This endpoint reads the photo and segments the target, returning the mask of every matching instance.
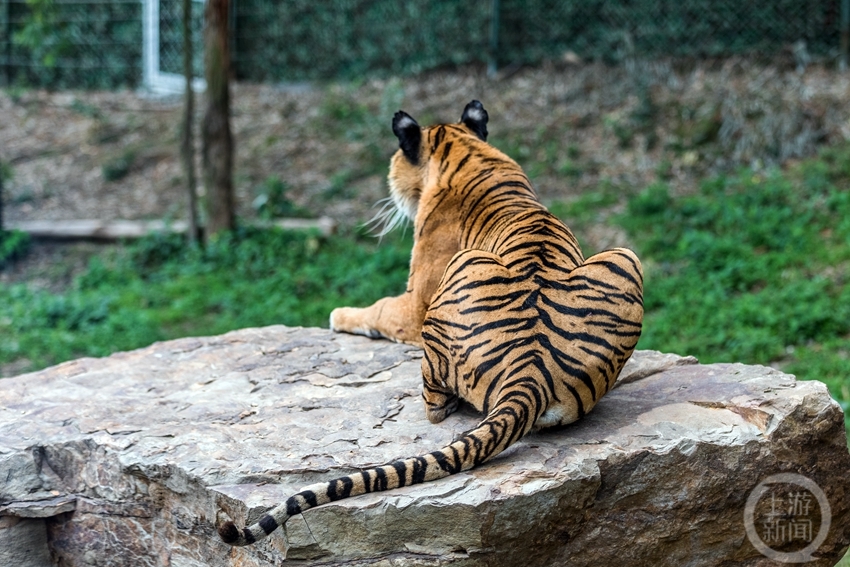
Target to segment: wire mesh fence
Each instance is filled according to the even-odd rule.
[[[742,54],[770,57],[780,51],[793,50],[799,57],[836,61],[845,56],[841,35],[850,27],[850,0],[539,0],[501,0],[402,2],[391,0],[232,0],[231,21],[234,71],[237,78],[254,81],[285,81],[358,77],[368,74],[398,74],[466,64],[487,64],[494,67],[570,57],[616,62],[628,57],[713,57]],[[180,2],[176,0],[0,0],[0,82],[57,88],[136,86],[142,81],[143,29],[143,3],[158,2],[158,68],[177,73],[181,71]],[[195,3],[193,27],[199,32],[202,25],[202,4]],[[201,61],[196,57],[196,72],[200,73]]]
[[[812,55],[834,57],[838,55],[839,12],[840,0],[776,0],[743,2],[739,0],[674,0],[632,1],[586,0],[579,2],[542,1],[530,7],[520,0],[502,0],[500,14],[499,60],[505,63],[520,61],[526,62],[570,50],[581,57],[616,61],[633,54],[649,57],[674,55],[702,57],[746,53],[769,55],[782,48],[803,41]]]
[[[142,63],[141,6],[138,0],[91,0],[83,2],[69,2],[61,0],[0,0],[0,76],[7,84],[58,87],[111,88],[138,83]]]
[[[159,0],[158,20],[159,42],[159,69],[164,72],[183,75],[183,45],[182,22],[183,16],[181,0]],[[204,8],[203,2],[193,1],[192,6],[191,23],[193,42],[193,71],[196,76],[203,76],[203,58],[202,39]]]
[[[264,0],[245,0],[236,4],[236,47],[234,56],[239,76],[250,80],[297,80],[336,77],[355,77],[374,72],[391,73],[416,72],[437,67],[484,61],[488,55],[488,24],[490,16],[489,2],[458,2],[443,0],[427,2],[403,2],[367,0],[332,1],[319,3],[306,0],[271,2]]]

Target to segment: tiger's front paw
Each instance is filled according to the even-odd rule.
[[[376,330],[365,324],[364,319],[366,309],[361,308],[341,307],[333,310],[330,315],[330,329],[336,332],[344,332],[362,335],[372,338],[379,338],[384,336]]]

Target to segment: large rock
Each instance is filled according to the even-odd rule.
[[[555,431],[530,435],[489,464],[441,481],[351,499],[306,512],[258,546],[234,550],[219,541],[213,526],[225,513],[239,521],[249,520],[306,484],[441,447],[480,419],[467,409],[434,426],[426,421],[420,398],[420,351],[412,347],[313,329],[271,327],[244,330],[216,337],[172,341],[102,359],[81,359],[0,383],[0,565],[56,565],[199,566],[268,566],[295,559],[302,565],[344,563],[352,565],[775,565],[773,553],[810,552],[801,536],[782,547],[771,543],[764,514],[766,497],[796,493],[807,498],[806,517],[792,510],[773,523],[808,520],[815,549],[810,565],[834,565],[850,541],[850,464],[841,411],[820,382],[802,382],[769,368],[736,364],[697,365],[695,359],[636,351],[618,385],[584,421]],[[775,473],[802,474],[811,484],[764,484]],[[760,504],[749,522],[744,517],[749,495]],[[828,515],[817,498],[819,489],[831,510]],[[748,523],[756,534],[758,550],[747,535]],[[825,540],[815,535],[828,520]]]

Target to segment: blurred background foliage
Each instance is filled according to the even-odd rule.
[[[232,3],[232,52],[236,79],[255,81],[295,81],[313,79],[349,79],[366,75],[416,73],[449,66],[482,63],[497,67],[534,63],[563,56],[617,63],[636,53],[646,57],[714,57],[741,54],[771,56],[784,49],[796,50],[796,57],[835,59],[840,56],[841,0],[777,0],[750,2],[735,0],[588,0],[554,1],[499,0],[403,2],[391,0],[286,0],[240,0]],[[140,85],[142,78],[142,12],[146,3],[135,0],[0,0],[0,81],[33,86],[97,88]],[[160,27],[159,45],[164,70],[179,72],[179,0],[159,0]],[[194,9],[198,19],[203,9]],[[200,59],[195,63],[200,76]]]

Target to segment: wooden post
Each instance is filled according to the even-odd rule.
[[[498,66],[499,26],[500,15],[499,0],[491,0],[490,28],[489,33],[489,43],[488,66],[487,73],[489,77],[493,77],[497,74]]]
[[[193,49],[191,24],[192,14],[192,0],[183,0],[183,69],[185,81],[184,102],[184,112],[182,128],[181,153],[186,184],[188,213],[188,237],[190,242],[197,243],[199,236],[197,210],[196,178],[194,163],[194,104],[193,81],[194,77],[193,68]]]
[[[842,0],[840,12],[840,32],[841,50],[840,67],[842,71],[846,71],[850,65],[850,0]]]
[[[3,217],[3,212],[4,174],[5,173],[3,163],[4,162],[0,161],[0,239],[2,239],[2,235],[4,230]]]
[[[229,87],[230,61],[228,33],[229,0],[209,0],[206,5],[205,16],[205,42],[206,110],[202,125],[203,151],[203,180],[206,191],[207,219],[205,235],[207,239],[221,231],[231,230],[235,227],[234,198],[232,175],[234,147],[230,126]]]
[[[3,64],[4,78],[4,86],[11,86],[12,80],[12,23],[11,18],[12,14],[11,1],[7,1],[3,2],[5,11],[4,33],[2,42],[3,44],[4,60]]]

